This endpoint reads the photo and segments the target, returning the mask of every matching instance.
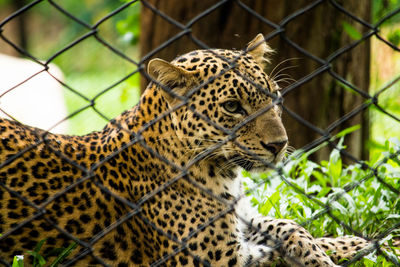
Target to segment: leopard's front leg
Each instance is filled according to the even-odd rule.
[[[247,261],[248,266],[269,266],[281,258],[291,266],[337,266],[330,258],[320,246],[319,242],[315,239],[302,227],[291,220],[279,219],[274,219],[262,217],[258,217],[250,220],[250,224],[245,227],[242,232],[245,241],[249,250],[249,255]]]

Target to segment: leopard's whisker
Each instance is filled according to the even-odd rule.
[[[279,67],[280,66],[285,63],[291,61],[295,60],[299,60],[301,58],[289,58],[284,60],[283,60],[275,66],[271,72],[270,72],[268,76],[272,78],[270,79],[274,79],[275,75],[274,77],[274,73]],[[283,70],[279,70],[278,73],[282,71]]]

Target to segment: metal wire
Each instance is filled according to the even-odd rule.
[[[394,16],[400,14],[400,8],[394,10],[374,24],[369,23],[355,15],[333,0],[322,0],[314,1],[284,18],[278,24],[261,15],[239,0],[220,0],[184,24],[162,12],[146,1],[133,0],[119,6],[92,25],[82,20],[52,0],[47,1],[58,13],[86,29],[86,33],[53,54],[44,63],[12,41],[4,33],[4,27],[16,18],[44,1],[33,1],[4,19],[0,24],[0,38],[22,55],[41,65],[43,69],[5,91],[0,98],[42,72],[48,72],[49,65],[56,58],[88,38],[92,38],[120,58],[134,65],[137,69],[108,86],[93,97],[89,98],[52,75],[54,79],[66,89],[87,102],[87,105],[69,115],[64,121],[90,108],[106,120],[111,120],[94,106],[98,98],[135,74],[142,73],[147,79],[152,80],[150,76],[144,72],[144,63],[158,52],[184,36],[202,48],[209,49],[208,45],[192,35],[192,27],[201,20],[228,2],[234,2],[239,7],[273,29],[264,39],[269,40],[279,35],[284,42],[292,47],[305,57],[317,63],[318,67],[311,73],[288,86],[282,91],[283,95],[295,90],[309,81],[323,74],[328,74],[335,80],[344,84],[364,99],[363,103],[338,119],[323,130],[284,106],[284,110],[301,124],[317,133],[321,136],[304,147],[305,152],[327,141],[331,147],[340,151],[341,155],[371,171],[371,174],[352,182],[344,187],[343,193],[336,195],[327,203],[323,203],[310,194],[306,193],[303,189],[287,180],[283,175],[283,167],[273,166],[245,147],[236,142],[236,131],[270,109],[271,105],[248,117],[233,129],[226,129],[189,106],[189,97],[206,85],[236,67],[236,60],[221,58],[230,66],[209,80],[191,90],[185,97],[177,95],[167,87],[160,85],[163,89],[179,99],[181,103],[153,120],[143,125],[139,132],[133,133],[128,129],[114,121],[115,125],[130,135],[131,140],[106,157],[100,160],[93,166],[83,166],[70,158],[57,148],[51,145],[47,138],[48,132],[37,132],[37,141],[33,144],[0,163],[0,171],[20,157],[39,146],[45,145],[53,155],[63,159],[65,163],[81,172],[82,176],[73,183],[51,196],[40,205],[36,205],[2,182],[0,182],[0,190],[8,192],[36,211],[34,215],[26,219],[21,223],[1,234],[0,242],[34,220],[41,218],[69,239],[77,243],[83,248],[78,255],[64,263],[65,267],[73,265],[89,254],[99,265],[108,266],[104,259],[94,254],[93,245],[103,237],[134,216],[170,240],[177,244],[173,252],[155,260],[152,266],[164,265],[170,258],[186,249],[191,238],[228,213],[234,211],[234,204],[246,195],[240,196],[232,201],[228,201],[214,194],[189,177],[188,167],[202,160],[228,142],[233,142],[245,153],[253,157],[265,165],[275,169],[280,177],[297,192],[304,195],[322,210],[302,224],[303,226],[326,214],[343,227],[354,234],[368,239],[343,222],[333,214],[330,205],[341,198],[346,193],[356,188],[366,181],[374,177],[387,188],[397,194],[400,192],[379,175],[377,170],[386,160],[399,156],[400,150],[388,156],[377,167],[370,166],[337,145],[332,134],[335,129],[370,107],[374,106],[393,119],[400,123],[400,118],[381,107],[378,103],[378,96],[400,81],[400,76],[392,81],[372,95],[354,85],[334,71],[331,64],[340,56],[348,52],[370,38],[375,37],[399,53],[399,47],[382,37],[379,31],[381,25]],[[225,205],[226,209],[192,231],[184,240],[180,240],[157,226],[141,214],[143,206],[157,194],[182,179],[197,187],[210,197]],[[227,135],[226,139],[207,149],[185,167],[178,166],[153,150],[143,139],[142,134],[155,124],[182,106],[186,106],[203,121]],[[105,194],[129,207],[129,211],[89,240],[81,240],[56,224],[46,213],[46,208],[69,191],[74,190],[85,181],[91,181]],[[108,187],[97,180],[94,171],[135,144],[139,144],[153,156],[174,168],[178,174],[172,179],[151,191],[134,203],[112,192]],[[349,19],[369,29],[361,38],[342,47],[325,58],[321,58],[311,53],[289,38],[285,33],[286,27],[297,17],[306,14],[323,3],[327,3],[337,11],[345,15]],[[119,13],[130,8],[138,3],[177,28],[179,32],[144,56],[137,62],[101,37],[99,27],[103,23]],[[358,260],[371,251],[382,251],[379,241],[384,239],[400,226],[399,223],[373,239],[374,247],[364,251],[355,258],[345,264],[346,266]],[[274,104],[282,104],[282,98],[268,92],[264,88],[237,71],[235,72],[261,91],[271,96]],[[238,218],[250,227],[254,228],[247,218]],[[0,257],[0,263],[9,266],[10,262]],[[387,259],[396,265],[400,264],[384,254]],[[198,259],[206,266],[208,262]],[[279,249],[279,240],[275,248]],[[254,187],[262,185],[264,181]],[[197,257],[190,252],[190,256]]]

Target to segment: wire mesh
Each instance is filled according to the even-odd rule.
[[[383,108],[378,102],[379,96],[400,81],[400,76],[391,81],[375,93],[369,93],[358,88],[335,72],[331,65],[336,59],[370,38],[375,37],[395,51],[400,52],[399,48],[381,35],[380,28],[385,21],[400,13],[400,8],[392,11],[374,25],[354,15],[335,1],[315,1],[291,14],[277,24],[257,13],[241,1],[218,1],[185,24],[165,14],[146,1],[130,1],[123,4],[94,23],[90,24],[79,18],[54,1],[47,1],[58,13],[85,28],[87,32],[57,51],[45,61],[40,60],[10,39],[4,32],[4,27],[24,13],[39,5],[44,0],[37,0],[29,3],[6,18],[0,24],[0,38],[21,55],[41,66],[41,70],[7,90],[0,97],[14,90],[40,73],[47,72],[65,88],[85,100],[88,104],[69,115],[57,124],[61,123],[88,109],[95,111],[98,115],[107,120],[129,138],[118,147],[110,148],[111,152],[105,157],[100,157],[89,166],[78,161],[66,152],[65,147],[55,141],[50,131],[34,130],[34,138],[29,146],[14,152],[0,163],[1,179],[0,184],[2,195],[6,193],[22,202],[32,212],[9,229],[2,229],[0,240],[5,245],[11,245],[12,236],[20,233],[25,228],[31,228],[34,221],[40,221],[48,227],[57,231],[57,237],[79,244],[78,252],[63,262],[65,266],[79,266],[79,260],[89,256],[93,264],[108,266],[118,257],[113,254],[117,243],[122,252],[124,244],[115,240],[115,244],[109,244],[110,250],[98,253],[96,244],[111,232],[119,229],[133,220],[143,227],[140,231],[147,233],[156,233],[164,239],[174,244],[172,252],[153,259],[152,266],[173,265],[175,256],[181,253],[208,267],[208,262],[197,255],[194,250],[190,250],[191,240],[201,233],[212,228],[220,219],[235,212],[235,205],[246,196],[246,192],[231,200],[216,194],[191,177],[190,168],[204,160],[228,142],[232,142],[241,150],[255,158],[262,164],[276,170],[278,176],[296,191],[302,194],[321,207],[320,213],[311,216],[303,226],[328,213],[331,219],[355,235],[370,240],[372,246],[364,250],[354,258],[344,263],[345,266],[354,263],[372,251],[381,251],[384,245],[381,243],[396,230],[400,228],[400,222],[373,238],[362,235],[340,220],[332,211],[333,203],[371,178],[375,178],[383,185],[396,194],[400,194],[399,189],[394,187],[379,175],[378,169],[381,165],[370,166],[338,145],[333,134],[336,128],[372,106],[399,122],[400,118]],[[315,71],[284,88],[281,93],[285,95],[305,84],[310,80],[324,73],[328,73],[332,78],[349,87],[363,98],[362,104],[323,129],[312,124],[284,105],[280,96],[270,92],[236,69],[238,59],[250,51],[245,49],[235,58],[226,58],[216,55],[226,62],[227,67],[221,72],[194,88],[183,97],[166,86],[155,81],[145,70],[145,62],[151,58],[158,52],[183,36],[189,37],[192,42],[204,49],[211,49],[207,44],[192,34],[191,27],[228,2],[232,2],[273,29],[270,33],[264,36],[266,41],[278,36],[308,59],[315,61],[319,66]],[[320,135],[318,139],[302,148],[307,151],[327,142],[330,147],[339,151],[342,156],[372,172],[368,175],[346,185],[342,192],[327,202],[323,203],[300,187],[287,180],[283,174],[284,165],[276,166],[267,161],[237,141],[237,132],[244,126],[271,109],[275,105],[282,105],[283,110],[306,127],[311,129]],[[56,58],[88,38],[94,38],[97,42],[122,59],[134,65],[137,69],[110,85],[93,97],[89,98],[72,87],[52,75],[49,71],[49,65]],[[271,104],[251,115],[231,129],[227,129],[196,110],[191,104],[191,97],[203,88],[231,70],[262,92],[274,99]],[[112,120],[95,106],[99,98],[138,72],[180,100],[179,104],[150,121],[143,122],[139,130],[134,133],[124,121]],[[297,17],[308,13],[320,4],[326,2],[353,21],[362,25],[368,29],[360,38],[340,48],[326,58],[321,58],[309,52],[285,35],[286,26]],[[173,162],[162,154],[143,137],[146,132],[153,129],[154,125],[185,105],[201,121],[223,133],[227,137],[216,144],[205,149],[200,156],[182,166],[179,161]],[[119,13],[139,3],[169,23],[174,25],[180,30],[177,34],[144,56],[138,62],[101,37],[99,29],[101,25]],[[206,199],[220,203],[220,210],[196,228],[191,229],[186,237],[181,239],[167,227],[163,228],[149,218],[145,206],[155,200],[159,193],[168,190],[182,179],[202,192]],[[97,177],[108,164],[113,164],[116,158],[125,158],[130,148],[140,146],[147,156],[151,156],[170,167],[175,176],[167,181],[160,181],[157,187],[147,188],[147,192],[134,202],[118,194],[118,184],[107,184]],[[29,153],[38,149],[45,150],[46,156],[56,157],[79,178],[43,197],[43,201],[32,201],[7,180],[7,168],[21,158],[28,159]],[[69,220],[67,213],[58,218],[51,217],[55,214],[54,206],[66,201],[69,192],[82,191],[82,198],[89,190],[99,190],[118,211],[118,216],[102,227],[89,238],[78,238],[70,228],[60,226],[63,216]],[[236,214],[237,218],[251,229],[257,231],[249,219]],[[382,159],[381,164],[400,155],[400,151],[395,151]],[[0,262],[6,266],[11,265],[11,260],[0,255]],[[275,240],[273,249],[279,251],[283,248],[280,240]],[[400,266],[398,260],[383,254],[395,265]],[[160,244],[156,243],[152,244],[157,251]],[[30,244],[29,249],[33,251],[35,244]],[[258,259],[252,259],[247,265],[254,263]],[[262,180],[255,188],[266,182]],[[104,208],[104,203],[95,203]]]

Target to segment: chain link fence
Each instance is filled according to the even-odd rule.
[[[399,123],[400,118],[384,108],[378,102],[380,95],[399,83],[400,75],[375,92],[370,94],[358,88],[331,70],[331,64],[339,57],[374,36],[395,51],[400,52],[399,47],[384,38],[380,32],[381,25],[400,13],[400,8],[388,13],[376,23],[372,24],[352,14],[352,10],[346,10],[335,1],[311,1],[310,4],[288,16],[277,25],[266,17],[262,17],[239,0],[233,2],[274,29],[264,37],[267,41],[279,35],[286,42],[300,52],[305,57],[320,64],[317,70],[284,88],[283,94],[289,93],[324,72],[328,72],[332,77],[364,98],[363,103],[342,117],[325,129],[313,125],[283,105],[283,110],[300,123],[318,133],[321,137],[303,148],[305,152],[325,142],[334,149],[338,150],[343,157],[361,165],[362,169],[371,171],[368,175],[347,184],[341,192],[325,203],[321,202],[312,194],[287,179],[283,172],[290,160],[277,167],[259,157],[247,148],[236,142],[236,131],[259,115],[269,110],[270,106],[247,118],[233,129],[228,130],[194,109],[190,110],[206,123],[228,136],[223,142],[204,150],[201,157],[183,167],[159,154],[143,140],[142,134],[148,130],[159,120],[185,105],[190,106],[190,97],[175,96],[181,100],[180,106],[163,114],[154,121],[145,122],[138,132],[132,132],[118,121],[113,121],[114,125],[130,136],[130,140],[104,158],[100,158],[91,166],[84,166],[53,144],[47,131],[36,131],[38,138],[30,146],[23,148],[0,162],[0,171],[6,171],[9,165],[38,147],[47,146],[53,156],[61,158],[66,165],[72,166],[81,177],[73,182],[49,195],[40,203],[34,203],[2,176],[0,184],[2,194],[7,193],[23,202],[25,206],[35,210],[34,214],[17,223],[10,229],[2,229],[0,241],[6,244],[8,239],[25,227],[29,227],[33,221],[40,220],[59,232],[61,236],[77,244],[79,252],[63,262],[65,266],[78,266],[81,259],[89,255],[96,264],[106,266],[111,258],[94,252],[95,244],[120,226],[132,220],[139,220],[148,226],[142,231],[154,231],[176,244],[173,252],[162,257],[154,259],[152,266],[170,265],[171,258],[182,252],[188,253],[189,257],[197,258],[194,253],[187,250],[191,238],[215,224],[218,220],[234,210],[235,205],[244,195],[229,201],[207,190],[197,182],[190,179],[189,168],[205,159],[221,146],[229,142],[234,142],[246,153],[255,157],[261,163],[276,170],[276,175],[296,191],[318,204],[321,208],[320,212],[310,217],[304,226],[327,214],[342,227],[352,233],[371,241],[374,245],[355,258],[345,263],[346,266],[356,262],[372,251],[382,251],[384,247],[383,241],[400,228],[400,221],[391,225],[380,234],[371,238],[358,233],[349,225],[341,221],[332,211],[332,203],[359,187],[366,181],[373,178],[386,188],[396,194],[400,195],[399,187],[394,186],[378,173],[379,167],[391,159],[398,160],[400,151],[392,151],[382,160],[380,165],[371,166],[350,153],[334,141],[332,132],[338,125],[342,124],[373,106]],[[41,66],[41,70],[7,90],[5,94],[14,90],[40,73],[48,71],[49,65],[56,58],[88,38],[92,38],[116,55],[136,66],[135,70],[115,83],[108,86],[93,98],[88,98],[69,85],[54,77],[65,89],[85,99],[89,103],[66,117],[64,121],[88,109],[92,109],[101,117],[110,120],[108,116],[102,113],[96,106],[98,98],[105,93],[113,89],[133,75],[140,73],[152,80],[146,72],[144,62],[150,59],[156,53],[183,36],[187,36],[197,45],[205,49],[209,49],[207,44],[191,34],[191,27],[230,0],[219,1],[192,19],[185,25],[161,12],[145,1],[131,1],[125,3],[100,19],[94,24],[89,24],[68,11],[55,1],[46,1],[61,15],[87,29],[86,33],[56,52],[45,61],[40,60],[11,40],[3,31],[4,27],[23,14],[39,5],[43,0],[30,2],[0,22],[0,38],[21,55]],[[142,214],[144,205],[152,200],[156,195],[183,179],[202,190],[206,197],[223,204],[225,208],[199,227],[191,230],[187,238],[181,240],[173,233],[162,228]],[[320,58],[307,51],[285,36],[285,28],[291,20],[312,10],[322,2],[328,2],[333,7],[369,30],[358,39],[339,49],[326,58]],[[164,20],[180,29],[179,33],[137,61],[133,59],[102,38],[100,29],[101,25],[119,13],[141,3],[143,8],[150,9]],[[138,144],[154,157],[175,169],[177,174],[172,179],[153,188],[134,203],[116,193],[112,186],[106,185],[96,178],[96,171],[117,157],[125,157],[127,149]],[[58,225],[48,215],[50,206],[62,202],[64,195],[76,190],[83,190],[82,184],[92,181],[95,188],[105,194],[113,204],[118,203],[123,207],[117,220],[100,230],[88,239],[80,239],[68,229]],[[194,87],[192,94],[235,67],[235,61],[224,59],[229,65],[226,70],[200,86]],[[236,73],[261,91],[266,92],[263,88],[239,72]],[[11,265],[10,259],[2,257],[0,252],[0,262],[7,267]],[[397,258],[385,255],[388,261],[395,265],[400,266]],[[282,99],[267,92],[273,98],[275,104],[280,104]],[[255,184],[254,188],[264,185],[267,181],[263,180]],[[247,218],[239,218],[248,223]],[[35,244],[29,249],[34,250]],[[162,86],[166,91],[171,90]]]

